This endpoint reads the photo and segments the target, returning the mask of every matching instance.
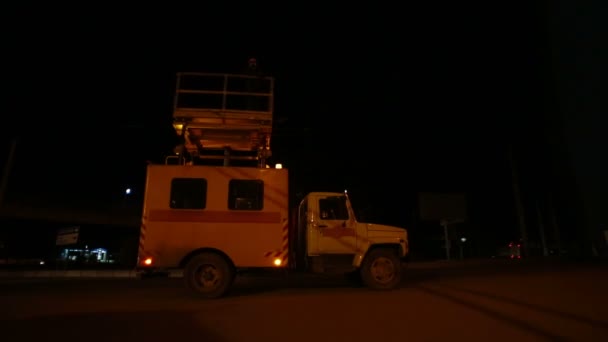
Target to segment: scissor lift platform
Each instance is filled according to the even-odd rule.
[[[224,159],[261,160],[270,156],[270,141],[273,124],[273,101],[274,81],[273,77],[265,77],[246,75],[207,73],[182,72],[177,74],[173,113],[173,125],[178,135],[183,138],[184,152],[193,158],[204,159]]]

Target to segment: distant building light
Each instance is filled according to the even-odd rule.
[[[466,237],[462,237],[461,240],[461,242],[464,242],[462,243],[466,242],[467,238],[466,240]]]
[[[131,190],[132,189],[128,188],[125,190],[125,194],[127,195],[131,194]]]
[[[276,170],[277,169],[282,169],[282,164],[278,163],[275,165]]]

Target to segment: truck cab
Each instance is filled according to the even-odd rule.
[[[406,229],[384,225],[360,222],[357,219],[347,193],[321,192],[313,192],[304,197],[299,204],[295,221],[294,230],[297,235],[292,240],[295,245],[291,247],[292,255],[296,269],[311,271],[317,273],[340,273],[359,272],[363,281],[371,288],[392,288],[400,281],[401,271],[401,262],[408,256],[408,237]]]

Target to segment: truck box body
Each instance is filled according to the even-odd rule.
[[[213,249],[227,255],[236,267],[269,267],[286,266],[288,259],[288,173],[286,169],[211,166],[149,165],[147,180],[139,249],[140,261],[151,257],[155,267],[164,269],[181,267],[191,253],[205,249]]]

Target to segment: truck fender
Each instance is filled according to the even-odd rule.
[[[403,248],[400,244],[396,243],[381,243],[377,244],[367,244],[363,250],[359,249],[355,255],[353,261],[352,265],[357,268],[360,268],[363,261],[365,257],[371,250],[379,248],[396,249],[400,253]]]
[[[365,253],[361,251],[358,251],[355,255],[352,263],[355,268],[359,268],[360,267],[365,256]]]

